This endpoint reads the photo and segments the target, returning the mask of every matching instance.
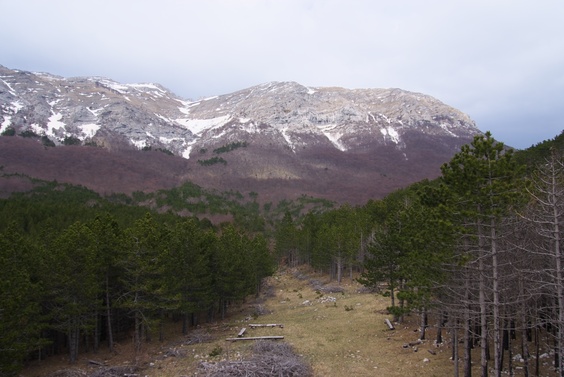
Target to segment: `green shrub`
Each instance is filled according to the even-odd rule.
[[[76,137],[72,136],[68,136],[64,138],[63,143],[65,145],[81,145],[81,140]]]
[[[213,152],[217,154],[226,153],[242,147],[247,147],[247,142],[243,141],[244,142],[237,141],[239,142],[233,142],[229,144],[223,146],[219,148],[213,150]]]
[[[41,137],[41,141],[44,146],[49,147],[54,147],[56,146],[55,143],[46,136],[45,135]]]
[[[218,346],[217,346],[210,352],[209,356],[212,357],[213,357],[221,355],[222,351],[222,347]]]
[[[21,131],[20,136],[25,137],[36,137],[40,136],[33,131],[31,130],[26,130],[22,132]]]
[[[220,157],[214,157],[209,159],[203,160],[198,160],[198,163],[203,166],[209,166],[221,163],[225,165],[227,164],[227,161],[224,159]]]
[[[15,128],[11,127],[7,127],[2,133],[1,136],[13,136],[17,133],[16,132]]]

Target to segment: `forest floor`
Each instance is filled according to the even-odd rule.
[[[111,354],[105,350],[100,350],[96,353],[82,353],[78,362],[71,366],[63,355],[56,356],[44,361],[32,363],[21,373],[20,377],[90,377],[103,367],[92,362],[106,366],[121,367],[137,363],[141,367],[135,373],[139,376],[156,377],[207,376],[201,365],[223,361],[241,361],[250,358],[254,341],[227,341],[226,338],[236,338],[241,328],[247,328],[244,337],[281,336],[285,338],[276,342],[287,342],[306,364],[311,365],[314,377],[369,376],[433,376],[438,377],[454,375],[450,337],[445,331],[444,337],[445,343],[435,345],[436,329],[431,321],[425,340],[416,345],[408,345],[419,340],[419,319],[417,315],[408,316],[402,324],[395,324],[395,330],[390,330],[383,320],[392,318],[385,312],[390,300],[368,292],[359,284],[348,279],[339,285],[325,276],[315,274],[310,271],[289,269],[280,271],[270,278],[262,296],[230,309],[229,317],[223,321],[204,325],[192,332],[199,333],[203,342],[195,343],[194,336],[181,334],[181,322],[168,324],[163,343],[156,340],[145,344],[141,355],[135,356],[131,342],[118,343],[117,352]],[[284,327],[261,327],[252,329],[250,324],[280,324]],[[518,364],[514,363],[515,375],[524,375]],[[478,365],[475,361],[473,375],[479,375]],[[553,372],[547,371],[541,376],[556,376]],[[548,370],[549,358],[542,361]],[[473,359],[479,361],[479,354]]]

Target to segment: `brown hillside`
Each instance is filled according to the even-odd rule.
[[[161,189],[168,189],[190,181],[202,187],[219,191],[239,191],[245,195],[251,192],[259,193],[258,200],[263,203],[295,198],[305,195],[354,204],[364,204],[368,199],[381,198],[390,192],[425,178],[433,178],[439,175],[439,166],[451,157],[442,152],[438,154],[429,140],[416,140],[408,155],[391,146],[379,146],[359,152],[343,152],[334,148],[312,147],[295,153],[281,148],[268,148],[253,145],[217,155],[227,162],[206,166],[197,162],[215,155],[194,156],[188,160],[156,151],[137,151],[129,149],[108,149],[79,146],[44,147],[38,140],[29,138],[0,136],[0,165],[4,174],[0,179],[0,195],[5,197],[11,192],[31,189],[30,181],[10,175],[16,173],[43,180],[52,180],[84,186],[102,194],[119,193],[131,194],[136,191],[152,192]]]

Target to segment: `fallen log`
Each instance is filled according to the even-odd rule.
[[[245,332],[246,332],[246,328],[242,328],[239,332],[237,336],[240,337],[242,337]]]
[[[391,330],[395,330],[395,328],[389,319],[385,319],[385,322],[389,329]]]
[[[250,324],[248,325],[252,328],[259,327],[278,327],[282,328],[285,326],[282,324]]]
[[[242,337],[230,338],[226,338],[226,341],[230,341],[249,340],[269,340],[284,339],[284,336],[261,336],[257,337]]]

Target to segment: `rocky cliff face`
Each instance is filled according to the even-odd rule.
[[[72,143],[96,145],[111,151],[149,148],[163,150],[185,159],[189,178],[199,184],[220,189],[233,189],[263,192],[265,196],[295,195],[299,193],[355,202],[381,196],[394,189],[417,180],[438,176],[440,165],[448,160],[479,131],[467,115],[427,95],[395,89],[377,89],[309,88],[293,82],[267,83],[232,93],[195,101],[185,101],[157,84],[120,84],[105,78],[64,78],[51,75],[11,70],[0,66],[0,133],[12,129],[18,134],[34,135],[57,145]]]
[[[307,88],[296,83],[287,82],[283,83],[270,83],[254,87],[231,94],[220,96],[190,104],[189,115],[195,119],[215,119],[220,123],[229,123],[229,129],[251,134],[265,131],[282,139],[281,144],[285,144],[295,151],[313,144],[331,146],[341,151],[358,151],[368,145],[394,145],[400,149],[405,149],[404,135],[412,132],[441,137],[465,138],[478,132],[472,120],[466,115],[429,96],[395,89],[373,89],[351,90],[339,88]],[[227,132],[226,127],[217,126],[202,133],[204,140],[220,133]]]

